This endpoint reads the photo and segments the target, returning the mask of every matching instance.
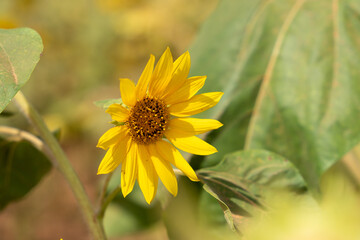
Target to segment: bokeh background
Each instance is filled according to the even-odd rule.
[[[184,52],[194,40],[202,23],[216,7],[218,0],[63,0],[59,1],[45,0],[0,0],[0,28],[30,27],[38,31],[43,39],[44,49],[42,56],[29,81],[22,91],[41,113],[52,130],[61,129],[61,142],[92,201],[96,204],[99,189],[104,177],[96,175],[97,167],[105,152],[95,148],[98,139],[111,125],[109,116],[101,109],[93,105],[93,101],[119,97],[118,78],[125,77],[136,81],[147,61],[150,54],[154,54],[158,58],[168,45],[175,58]],[[33,239],[89,239],[88,232],[72,192],[58,171],[54,169],[26,197],[15,203],[10,204],[4,211],[0,212],[0,239],[12,240]],[[135,192],[132,197],[141,199],[132,206],[124,204],[128,209],[136,209],[143,217],[140,222],[131,211],[127,212],[123,208],[109,207],[106,218],[106,228],[112,239],[143,239],[167,239],[167,233],[163,224],[157,221],[156,210],[159,206],[147,206],[140,195]],[[22,116],[16,114],[16,109],[10,104],[7,110],[15,113],[11,118],[0,119],[0,123],[32,131]],[[180,225],[192,224],[185,215],[190,209],[178,213]]]

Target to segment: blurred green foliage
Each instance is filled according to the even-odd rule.
[[[52,128],[59,125],[65,129],[64,136],[75,137],[85,134],[95,139],[108,127],[102,123],[107,119],[107,114],[99,115],[102,111],[93,107],[92,102],[100,99],[119,98],[118,78],[125,77],[137,80],[142,68],[146,63],[150,54],[160,55],[166,47],[170,46],[175,56],[179,56],[182,52],[186,51],[201,23],[215,6],[217,0],[206,1],[202,0],[190,1],[168,1],[158,0],[154,1],[138,0],[82,0],[74,1],[70,0],[58,1],[36,0],[2,0],[0,4],[0,28],[23,27],[30,27],[36,30],[42,37],[45,49],[42,55],[40,63],[32,75],[31,84],[27,84],[23,91],[38,109],[45,114],[45,118]]]
[[[360,222],[359,207],[359,192],[352,183],[347,180],[341,172],[331,171],[326,174],[323,178],[321,189],[322,189],[322,199],[318,202],[306,195],[299,196],[286,192],[276,191],[264,196],[268,205],[269,211],[258,212],[254,214],[253,218],[249,218],[245,228],[243,228],[243,238],[251,240],[293,239],[324,240],[334,239],[353,240],[359,239],[360,233],[358,226]]]
[[[217,227],[222,230],[216,234],[223,237],[230,232],[222,228],[225,222],[221,205],[230,224],[242,232],[244,226],[250,226],[245,233],[251,239],[265,239],[250,230],[263,225],[262,217],[272,218],[265,211],[254,211],[252,206],[269,209],[283,201],[276,198],[278,192],[290,189],[298,193],[306,193],[307,186],[320,204],[307,194],[300,195],[284,194],[286,201],[290,203],[285,210],[293,210],[292,204],[301,199],[300,203],[311,204],[317,212],[328,195],[331,199],[330,209],[336,209],[341,198],[336,198],[336,194],[327,195],[320,182],[324,174],[360,141],[360,85],[358,80],[360,56],[360,3],[356,0],[333,1],[323,0],[312,1],[298,0],[223,0],[203,27],[191,48],[192,68],[190,76],[208,74],[208,79],[202,91],[224,91],[224,97],[216,107],[198,116],[219,119],[225,126],[205,137],[219,149],[219,153],[206,157],[194,157],[191,162],[199,169],[198,173],[207,189],[219,202],[212,198],[204,191],[187,187],[180,189],[178,197],[171,202],[162,192],[158,196],[158,202],[151,206],[138,204],[137,190],[124,200],[121,196],[109,207],[105,228],[111,235],[122,235],[140,231],[160,221],[166,226],[169,236],[175,239],[196,239],[202,236],[216,237],[210,233]],[[44,112],[48,124],[65,127],[70,147],[77,148],[76,140],[95,145],[95,137],[109,127],[104,124],[104,113],[92,107],[92,102],[99,99],[119,98],[117,77],[128,77],[136,80],[150,53],[158,55],[169,44],[176,56],[185,50],[206,13],[202,8],[207,1],[127,1],[123,0],[85,1],[5,0],[0,3],[0,27],[28,26],[37,30],[43,38],[45,50],[40,63],[32,77],[32,82],[24,90]],[[208,223],[217,223],[215,228],[203,227],[197,219],[199,209]],[[274,222],[280,226],[288,216],[280,211]],[[358,223],[358,216],[351,215],[351,209],[344,208],[348,217]],[[243,217],[253,215],[255,220],[246,225]],[[111,190],[120,183],[115,176],[110,185]],[[358,165],[353,172],[347,168],[355,178],[360,169]],[[359,197],[350,191],[345,191],[355,201]],[[85,147],[78,151],[96,151]],[[273,222],[263,224],[273,229]],[[343,185],[335,185],[341,193]],[[291,211],[293,215],[302,215],[297,211]],[[335,178],[335,183],[342,182],[341,178]],[[109,104],[104,100],[96,105]],[[356,180],[347,184],[359,185]],[[348,206],[357,209],[351,201]],[[179,225],[179,221],[185,225],[186,229]],[[89,158],[83,161],[89,165]],[[164,208],[164,216],[159,214]],[[309,225],[298,225],[305,228]]]
[[[50,171],[52,165],[45,155],[30,143],[26,141],[16,141],[9,139],[0,138],[0,210],[4,209],[6,205],[13,201],[18,200],[30,191],[34,187],[37,185],[44,175]]]
[[[99,181],[103,176],[96,176],[96,169],[104,153],[95,148],[98,139],[104,131],[110,127],[110,117],[104,111],[93,106],[93,102],[100,99],[119,98],[118,77],[128,77],[136,81],[150,54],[158,56],[170,45],[175,58],[186,51],[200,25],[216,5],[217,0],[176,0],[172,1],[158,0],[153,1],[143,0],[81,0],[77,1],[67,0],[59,1],[37,0],[1,0],[0,5],[0,28],[10,28],[29,27],[36,30],[43,39],[44,49],[40,62],[33,73],[29,83],[21,90],[42,114],[50,129],[62,128],[61,142],[73,163],[81,178],[87,179],[85,186],[91,197],[95,199]],[[32,216],[30,212],[16,214],[16,209],[15,213],[3,212],[0,219],[6,218],[6,224],[0,229],[1,235],[17,238],[31,238],[33,231],[54,236],[54,233],[45,214],[32,223],[32,230],[22,228],[24,222],[21,214]],[[68,222],[74,230],[62,231],[64,239],[80,239],[76,234],[84,231],[82,223],[68,221],[65,211],[58,211],[56,219],[51,220],[59,231]],[[130,211],[128,217],[140,222],[127,229],[129,222],[119,223],[116,228],[123,228],[122,234],[129,234],[149,227],[154,221],[144,222],[141,216]],[[0,124],[27,128],[27,123],[21,116],[15,114],[7,118],[0,119]],[[109,211],[109,216],[120,218],[116,213],[127,212],[126,208],[119,209],[114,203],[113,214]],[[30,209],[36,209],[38,202],[32,195],[27,200]],[[57,198],[55,193],[54,198],[60,199],[67,203],[73,197],[60,194]],[[57,209],[58,202],[49,200],[47,207]],[[35,226],[49,225],[49,228],[37,231]],[[10,105],[6,111],[16,112],[15,107]],[[56,174],[52,173],[49,178],[56,179]],[[128,201],[132,201],[130,196]]]

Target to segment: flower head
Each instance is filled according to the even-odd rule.
[[[176,148],[196,155],[208,155],[218,151],[212,146],[194,135],[203,133],[223,126],[219,121],[211,119],[205,119],[189,118],[189,116],[202,112],[216,105],[223,94],[222,92],[213,92],[195,95],[204,85],[206,76],[200,76],[187,78],[190,67],[190,56],[187,51],[174,62],[169,48],[167,48],[154,68],[155,59],[152,54],[136,86],[130,79],[120,79],[120,91],[124,105],[118,104],[111,104],[106,112],[110,114],[113,120],[120,124],[108,130],[100,139],[97,146],[107,151],[98,169],[98,174],[106,174],[111,172],[121,164],[121,184],[122,192],[125,198],[132,191],[136,178],[148,204],[154,199],[157,188],[159,177],[170,194],[177,196],[177,181],[171,164],[179,169],[192,181],[199,181],[194,171]]]

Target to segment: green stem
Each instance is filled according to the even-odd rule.
[[[107,174],[105,179],[104,184],[101,191],[100,195],[99,202],[98,206],[101,206],[103,203],[106,196],[107,189],[110,182],[111,178],[113,174],[113,172],[112,172],[108,174]]]
[[[23,114],[37,130],[43,140],[48,146],[52,152],[56,160],[60,171],[64,176],[71,188],[80,206],[90,231],[94,239],[99,240],[105,240],[106,238],[102,228],[101,224],[98,219],[95,215],[93,207],[85,191],[83,186],[73,168],[67,157],[57,141],[53,135],[49,130],[43,120],[39,114],[35,109],[26,99],[23,94],[19,91],[14,98],[14,100],[20,110]]]
[[[108,186],[112,177],[113,173],[114,172],[107,174],[104,184],[102,188],[99,200],[98,205],[97,215],[98,219],[102,221],[104,215],[105,209],[103,209],[103,207],[105,200]]]
[[[98,219],[101,223],[103,223],[103,221],[104,213],[103,213],[100,218],[99,215],[100,211],[102,211],[102,206],[105,200],[106,195],[108,186],[110,182],[111,178],[113,174],[113,172],[108,174],[107,175],[104,184],[101,191],[99,200],[98,205],[96,212],[96,215]],[[103,224],[101,225],[103,230],[104,232],[104,228]]]
[[[113,190],[102,202],[100,210],[98,214],[98,219],[103,219],[105,212],[105,211],[107,207],[110,203],[117,195],[121,190],[121,187],[119,186]]]

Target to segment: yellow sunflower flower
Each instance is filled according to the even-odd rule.
[[[190,67],[190,56],[187,51],[174,62],[169,48],[167,48],[154,68],[155,58],[152,54],[136,86],[130,79],[120,79],[120,91],[123,103],[126,107],[120,104],[113,104],[105,111],[111,115],[112,119],[120,124],[110,129],[100,138],[97,146],[107,151],[98,169],[98,174],[106,174],[111,172],[121,164],[121,184],[122,192],[125,197],[131,192],[137,179],[146,201],[150,204],[156,193],[159,177],[170,193],[176,197],[178,191],[177,180],[171,165],[179,169],[192,181],[199,181],[194,171],[176,148],[196,155],[207,155],[217,152],[216,148],[194,135],[203,133],[223,126],[219,121],[211,119],[205,119],[187,118],[190,116],[204,111],[216,105],[222,96],[223,92],[212,92],[195,95],[204,85],[206,76],[200,76],[187,78]]]

